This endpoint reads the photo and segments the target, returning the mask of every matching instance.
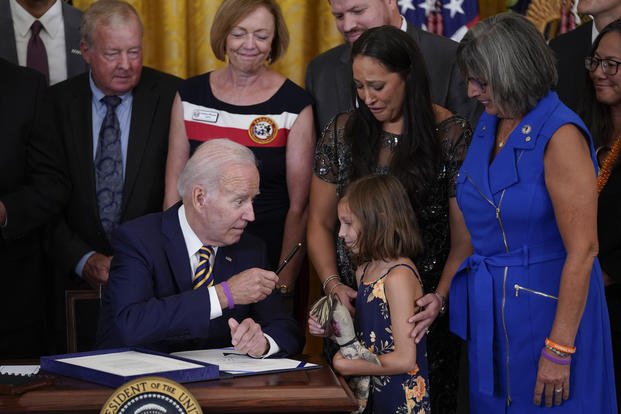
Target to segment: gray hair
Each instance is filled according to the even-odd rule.
[[[220,180],[226,172],[228,167],[234,164],[244,164],[256,166],[257,162],[253,153],[249,148],[228,139],[223,138],[210,140],[200,145],[186,164],[180,175],[177,185],[177,189],[180,195],[184,200],[189,196],[193,186],[200,185],[204,187],[208,192],[212,192],[218,188]]]
[[[131,4],[121,0],[98,0],[91,5],[84,13],[82,19],[80,27],[80,31],[82,39],[88,46],[92,45],[93,35],[96,28],[99,24],[106,26],[113,26],[124,24],[135,17],[139,24],[142,32],[144,31],[143,25],[137,12]]]
[[[472,77],[487,84],[491,91],[492,98],[505,116],[515,117],[524,115],[532,109],[537,103],[557,82],[556,60],[554,54],[545,41],[541,33],[527,20],[515,12],[504,12],[487,18],[475,25],[464,37],[458,46],[457,55],[457,62],[466,77]]]

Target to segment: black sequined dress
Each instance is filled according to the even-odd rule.
[[[422,276],[424,291],[427,293],[435,291],[450,248],[450,239],[448,217],[448,199],[455,197],[455,179],[469,145],[472,131],[468,121],[458,116],[452,116],[436,125],[436,135],[442,144],[441,165],[437,166],[437,181],[428,191],[422,203],[422,211],[416,211],[424,244],[424,252],[413,260]],[[432,326],[427,339],[427,354],[429,365],[430,390],[432,413],[455,413],[457,402],[457,375],[459,364],[460,340],[449,331],[448,320],[448,312],[438,317]],[[336,186],[337,196],[341,197],[350,181],[352,162],[350,149],[344,137],[345,126],[350,113],[338,115],[325,129],[317,145],[314,160],[314,174],[319,178]],[[344,244],[335,233],[338,271],[342,282],[356,290],[355,267],[351,262]],[[394,150],[398,149],[398,141],[402,137],[384,132],[384,145]],[[330,361],[336,350],[330,341],[325,341],[324,352]],[[376,173],[390,173],[389,167],[377,166]]]

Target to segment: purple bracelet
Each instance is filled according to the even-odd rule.
[[[566,358],[560,358],[550,354],[549,352],[546,352],[546,348],[543,348],[541,352],[541,356],[546,359],[556,364],[561,365],[570,365],[571,363],[571,356],[570,356]]]
[[[225,281],[224,281],[220,283],[222,287],[228,302],[228,308],[232,310],[235,306],[235,304],[232,295],[227,282]]]

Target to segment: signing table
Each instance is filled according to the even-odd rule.
[[[205,414],[220,413],[240,413],[349,412],[357,407],[354,397],[342,377],[337,376],[329,367],[324,366],[317,369],[266,374],[183,384],[199,402]],[[27,412],[50,413],[98,413],[114,389],[70,378],[56,376],[54,385],[27,392],[22,395],[14,396],[0,395],[0,413],[23,413]]]

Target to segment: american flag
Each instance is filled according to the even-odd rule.
[[[435,34],[446,36],[456,41],[460,41],[467,31],[471,27],[478,22],[479,18],[478,0],[398,0],[398,5],[402,14],[410,24],[413,24]]]

